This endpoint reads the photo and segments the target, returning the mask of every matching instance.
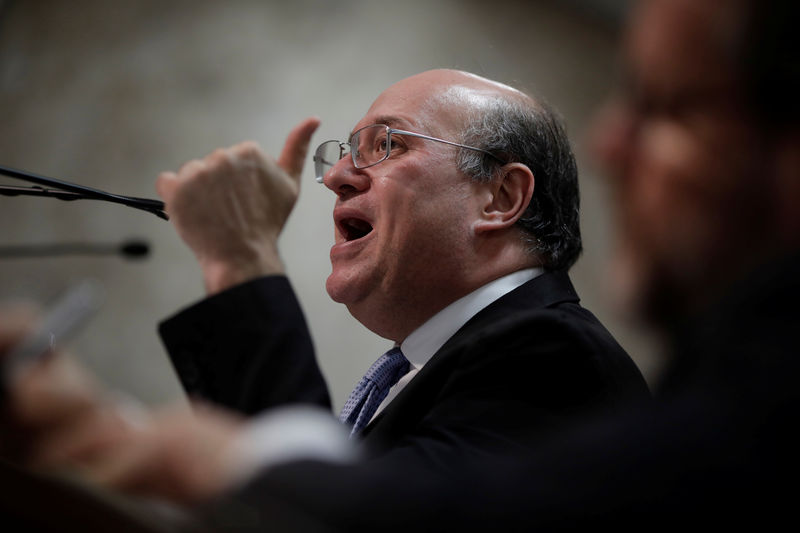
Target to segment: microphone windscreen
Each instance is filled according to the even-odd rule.
[[[143,241],[135,240],[131,240],[122,244],[119,249],[120,253],[130,258],[137,258],[146,257],[149,253],[150,249],[149,244]]]

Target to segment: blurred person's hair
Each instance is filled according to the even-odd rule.
[[[746,92],[747,104],[764,123],[776,127],[787,127],[796,126],[800,118],[800,50],[799,41],[800,3],[796,0],[744,0],[743,27],[739,35],[737,55],[741,66],[741,74]]]

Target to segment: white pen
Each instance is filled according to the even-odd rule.
[[[2,359],[3,383],[11,383],[29,366],[37,360],[50,352],[58,344],[62,343],[74,334],[101,305],[103,292],[102,286],[98,282],[91,280],[83,280],[70,286],[48,310],[38,322],[34,329],[10,350]]]

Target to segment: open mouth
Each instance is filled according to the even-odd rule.
[[[347,242],[359,239],[369,234],[372,230],[372,225],[363,219],[353,218],[344,218],[339,224],[342,234]]]

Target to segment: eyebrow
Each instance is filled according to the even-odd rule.
[[[407,121],[398,117],[390,115],[383,115],[375,118],[374,122],[371,124],[381,124],[386,125],[394,129],[401,129],[407,127],[415,127]],[[347,137],[349,139],[355,131],[351,130]]]
[[[390,127],[403,126],[404,124],[411,125],[408,121],[394,116],[381,116],[377,117],[374,123],[379,124],[384,124]]]

